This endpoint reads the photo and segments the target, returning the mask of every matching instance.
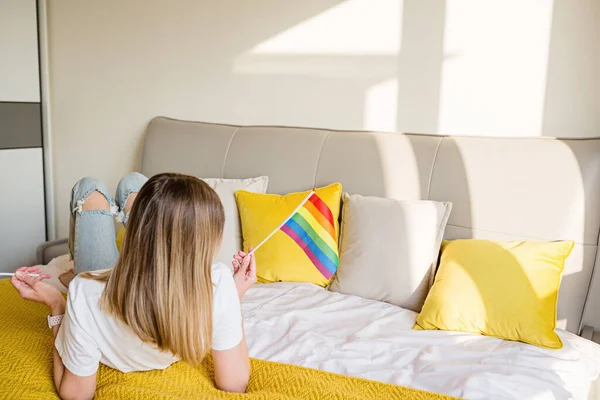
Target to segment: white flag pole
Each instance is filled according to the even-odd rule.
[[[13,276],[16,274],[12,273],[0,273],[0,276]],[[31,277],[38,277],[41,275],[39,274],[27,274]]]
[[[309,199],[314,193],[314,191],[311,191],[307,196],[281,224],[276,228],[262,241],[250,252],[249,251],[248,255],[252,255],[254,253],[269,239],[284,225],[292,218]]]

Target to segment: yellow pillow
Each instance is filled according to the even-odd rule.
[[[523,342],[550,349],[562,348],[562,343],[556,332],[556,311],[559,287],[564,264],[574,245],[573,241],[543,242],[499,242],[483,240],[455,240],[443,242],[440,264],[434,283],[413,328],[417,330],[445,330],[475,333]]]
[[[116,237],[116,246],[118,250],[119,254],[120,253],[125,235],[125,227],[122,225],[119,230]]]
[[[311,215],[316,215],[319,219],[317,208],[307,202],[307,207],[303,212],[305,218],[299,220],[300,224],[294,226],[299,230],[299,236],[285,229],[277,231],[256,253],[258,281],[264,283],[283,281],[288,282],[308,282],[323,286],[327,285],[335,273],[339,264],[338,241],[339,228],[338,221],[342,188],[341,184],[335,183],[325,187],[313,190],[331,212],[327,220],[333,224],[320,226],[316,219],[312,219]],[[241,190],[236,192],[236,199],[241,221],[244,249],[257,245],[285,220],[307,196],[310,192],[293,193],[283,196],[272,194],[260,194]],[[303,246],[299,245],[301,236],[307,240]]]

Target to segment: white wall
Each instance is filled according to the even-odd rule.
[[[600,45],[600,2],[593,0],[322,0],[277,1],[191,0],[63,0],[48,2],[48,30],[55,196],[58,234],[65,237],[68,229],[68,196],[71,185],[81,176],[92,175],[105,180],[113,189],[121,175],[138,168],[142,135],[147,122],[157,114],[186,119],[245,124],[277,124],[356,129],[513,136],[600,136]]]

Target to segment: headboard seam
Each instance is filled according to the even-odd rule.
[[[223,163],[222,173],[221,174],[221,178],[224,178],[224,174],[227,163],[227,162],[229,151],[235,136],[238,131],[241,127],[242,126],[240,126],[236,128],[232,134],[226,151]]]
[[[317,161],[313,180],[313,188],[317,187],[316,186],[316,178],[318,173],[321,160],[324,148],[324,147],[332,132],[327,130],[327,134],[323,140]]]
[[[432,162],[429,178],[427,192],[427,196],[426,200],[430,200],[430,194],[432,179],[439,149],[443,140],[447,138],[445,137],[440,137],[442,138],[438,141]]]
[[[591,293],[594,280],[596,274],[598,269],[600,269],[600,248],[597,248],[596,256],[594,262],[591,273],[587,290],[581,315],[579,328],[578,333],[579,335],[583,328],[584,324],[584,320],[588,306],[588,302],[590,301]],[[600,247],[600,232],[598,238],[598,247]],[[599,327],[597,326],[593,328],[598,330]]]

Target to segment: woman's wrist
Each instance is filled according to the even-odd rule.
[[[53,316],[57,315],[61,315],[65,313],[66,305],[66,301],[61,295],[60,298],[58,298],[47,306],[51,309],[51,315]]]

